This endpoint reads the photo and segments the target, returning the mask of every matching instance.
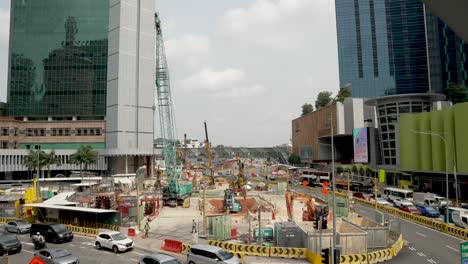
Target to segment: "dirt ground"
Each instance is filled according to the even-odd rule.
[[[253,211],[257,204],[255,198],[246,198],[248,199],[241,198],[237,198],[236,201],[242,205],[242,211],[236,214],[231,213],[231,215],[246,215],[248,210]],[[223,199],[210,199],[208,203],[212,206],[209,209],[209,213],[216,214],[223,213]]]

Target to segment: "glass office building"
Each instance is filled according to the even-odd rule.
[[[341,87],[350,85],[353,97],[375,98],[379,96],[400,94],[433,92],[442,93],[449,83],[465,84],[467,80],[466,68],[468,67],[466,60],[467,45],[439,19],[431,14],[424,6],[420,0],[336,0],[336,10],[339,62],[340,83]]]
[[[25,116],[38,119],[50,117],[69,118],[73,116],[82,117],[103,117],[106,113],[107,64],[108,50],[109,1],[91,0],[11,0],[8,96],[9,116]]]

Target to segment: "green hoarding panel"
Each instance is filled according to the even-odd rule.
[[[428,135],[424,137],[428,137],[431,141],[431,149],[430,151],[432,156],[432,160],[428,159],[429,162],[432,162],[432,168],[426,168],[426,170],[431,171],[445,171],[445,151],[443,142],[440,137],[434,136],[430,136]],[[436,133],[445,131],[444,128],[444,120],[446,117],[445,111],[435,111],[430,114],[430,127],[429,131]],[[423,136],[425,135],[420,135]]]
[[[468,173],[468,112],[468,103],[461,103],[463,104],[458,104],[453,107],[454,113],[454,119],[455,129],[454,129],[456,149],[457,165],[457,171]]]

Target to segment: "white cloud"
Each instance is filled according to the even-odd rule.
[[[198,67],[206,58],[209,54],[210,50],[210,41],[208,37],[201,35],[190,34],[186,34],[179,37],[165,41],[165,45],[167,57],[170,64],[169,66],[174,65],[183,65],[191,67]]]
[[[204,68],[181,82],[181,86],[188,91],[200,94],[226,98],[255,96],[265,92],[266,88],[258,84],[250,84],[246,77],[245,73],[242,69],[229,68],[219,71],[214,70],[210,68]]]
[[[313,23],[319,23],[318,17],[323,16],[320,11],[323,6],[332,4],[330,0],[255,0],[251,5],[245,8],[235,8],[227,10],[222,17],[222,25],[223,31],[231,35],[234,39],[238,39],[245,43],[250,43],[261,46],[278,49],[292,49],[304,46],[304,36]]]

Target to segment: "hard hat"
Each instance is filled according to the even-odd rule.
[[[37,235],[40,235],[40,232],[37,232]]]

